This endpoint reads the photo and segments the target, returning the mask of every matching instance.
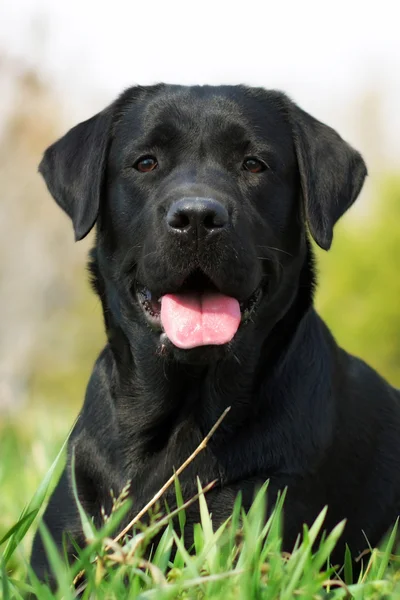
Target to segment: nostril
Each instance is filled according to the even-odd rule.
[[[190,226],[190,218],[185,212],[179,211],[168,212],[167,218],[167,222],[170,227],[174,229],[184,229]]]
[[[220,208],[223,210],[211,210],[204,215],[203,224],[205,228],[210,230],[212,229],[225,227],[228,221],[228,214],[226,210],[222,207]]]

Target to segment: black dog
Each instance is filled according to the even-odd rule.
[[[101,507],[110,508],[110,488],[116,493],[131,479],[133,514],[140,510],[199,443],[227,406],[233,407],[207,447],[180,477],[186,499],[196,492],[195,475],[205,484],[216,478],[219,483],[207,496],[215,525],[227,518],[239,489],[248,508],[256,488],[269,478],[269,500],[288,485],[285,509],[284,546],[290,551],[303,522],[311,523],[324,505],[329,504],[327,529],[347,517],[347,526],[336,555],[340,561],[345,541],[355,553],[378,542],[400,513],[400,394],[367,365],[340,349],[313,308],[314,268],[306,224],[318,245],[327,250],[331,246],[334,224],[357,198],[367,172],[362,158],[330,128],[297,107],[282,93],[242,87],[188,87],[160,85],[129,89],[107,109],[73,129],[46,151],[40,169],[54,198],[72,219],[76,240],[83,239],[97,222],[97,238],[90,262],[94,286],[102,301],[108,342],[97,361],[88,386],[85,402],[68,448],[75,449],[78,492],[86,511],[101,523]],[[44,520],[59,545],[66,531],[80,544],[84,544],[79,517],[72,494],[68,465],[51,499]],[[39,535],[33,546],[32,565],[41,578],[49,567]],[[189,515],[190,523],[198,519],[195,509]]]

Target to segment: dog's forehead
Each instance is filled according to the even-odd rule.
[[[221,90],[219,92],[215,89],[208,93],[202,93],[201,88],[187,88],[183,90],[175,93],[167,93],[159,95],[151,100],[145,107],[143,113],[143,123],[145,127],[151,127],[160,122],[170,121],[179,123],[182,119],[196,121],[205,121],[207,117],[217,115],[228,120],[233,119],[245,125],[244,112],[239,101],[229,96]]]
[[[168,137],[177,132],[193,136],[208,133],[211,137],[223,132],[239,138],[259,137],[278,138],[290,134],[288,125],[285,118],[283,96],[278,93],[239,86],[198,86],[188,87],[166,86],[152,94],[144,94],[142,98],[133,102],[128,102],[124,109],[119,129],[127,132],[136,137]]]

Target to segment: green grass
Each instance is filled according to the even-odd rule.
[[[216,530],[207,506],[207,494],[203,493],[202,482],[198,482],[199,492],[195,499],[183,498],[177,478],[175,484],[178,510],[176,531],[171,527],[171,517],[161,498],[151,509],[147,527],[136,524],[131,536],[113,543],[110,537],[129,508],[129,501],[122,497],[115,499],[112,515],[105,515],[103,528],[95,530],[91,521],[80,506],[82,527],[89,542],[72,568],[67,568],[56,550],[48,533],[43,529],[49,557],[60,589],[54,594],[30,573],[28,562],[30,543],[41,511],[63,465],[61,430],[68,427],[51,428],[51,411],[47,410],[35,423],[26,415],[23,422],[2,427],[0,441],[0,487],[2,491],[0,519],[0,599],[22,598],[30,591],[42,600],[75,598],[74,580],[84,599],[145,598],[159,600],[176,598],[199,599],[205,598],[238,599],[355,598],[359,599],[400,598],[400,557],[394,554],[395,530],[382,546],[364,557],[362,571],[357,581],[353,581],[350,555],[341,571],[329,563],[329,556],[343,528],[343,522],[327,534],[316,549],[313,544],[319,532],[324,529],[324,509],[310,529],[305,528],[293,552],[289,555],[281,552],[281,525],[284,500],[282,496],[271,517],[265,521],[267,485],[259,491],[250,511],[244,514],[238,497],[232,516]],[[189,501],[199,502],[201,521],[194,529],[194,546],[189,553],[182,543],[182,534],[186,526],[184,504]],[[161,533],[161,539],[156,545],[153,540]],[[78,575],[85,571],[85,580]]]

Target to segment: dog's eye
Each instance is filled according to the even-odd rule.
[[[252,173],[259,173],[265,170],[266,167],[264,163],[263,163],[259,160],[257,158],[249,157],[244,160],[243,164],[243,168],[248,171]]]
[[[134,165],[134,168],[140,172],[145,173],[152,171],[158,166],[158,163],[156,158],[152,156],[143,156],[145,157],[141,157]]]

